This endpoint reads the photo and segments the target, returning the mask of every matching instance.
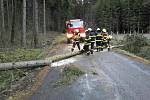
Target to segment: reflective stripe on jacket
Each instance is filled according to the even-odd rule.
[[[84,44],[86,45],[90,45],[91,41],[91,38],[86,39],[88,38],[86,38]]]

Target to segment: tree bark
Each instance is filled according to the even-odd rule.
[[[46,37],[46,5],[45,0],[43,0],[43,8],[44,18],[43,22],[44,21],[43,27],[44,29],[44,37]]]
[[[26,48],[26,0],[23,0],[23,27],[22,25],[23,30],[21,31],[23,31],[22,36],[21,43],[24,48]]]
[[[4,70],[15,69],[19,68],[17,69],[27,68],[40,67],[44,66],[51,65],[51,63],[65,59],[78,55],[82,53],[84,52],[82,52],[78,51],[80,52],[76,52],[60,55],[55,56],[48,58],[47,58],[44,60],[40,60],[30,61],[16,62],[12,63],[14,62],[10,63],[0,63],[0,70]]]
[[[36,61],[30,61],[22,62],[8,63],[1,63],[0,66],[0,70],[6,70],[20,68],[20,69],[23,68],[29,68],[33,67],[46,66],[51,64],[51,61],[49,60],[38,60]]]
[[[2,22],[2,33],[0,35],[2,41],[3,38],[3,34],[5,31],[5,25],[4,12],[4,2],[5,1],[1,0],[1,10]]]
[[[14,30],[15,31],[14,29],[15,25],[15,0],[12,0],[12,23],[11,28],[12,26],[11,31],[11,36],[10,40],[12,45],[14,45],[14,41],[16,40],[14,40],[15,36]]]
[[[32,0],[34,1],[33,4],[33,13],[34,27],[34,47],[37,48],[38,42],[38,36],[37,38],[38,32],[38,5],[37,0]]]
[[[9,0],[7,0],[7,27],[9,32],[10,26],[10,21],[9,18],[10,20],[10,16],[9,13],[10,15],[9,8]]]

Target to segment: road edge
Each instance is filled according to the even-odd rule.
[[[133,53],[128,52],[124,50],[117,48],[113,48],[112,51],[113,51],[120,54],[124,55],[133,60],[135,60],[141,63],[147,64],[150,65],[150,61],[148,60],[133,54]]]

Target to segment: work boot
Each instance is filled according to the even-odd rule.
[[[99,52],[99,49],[97,47],[97,52]]]
[[[72,48],[71,50],[73,53],[74,49],[74,48]]]
[[[90,51],[88,51],[87,53],[88,57],[90,55]]]
[[[93,50],[90,50],[91,54],[93,54]]]

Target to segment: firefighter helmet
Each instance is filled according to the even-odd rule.
[[[88,31],[92,31],[92,28],[88,28]]]
[[[102,31],[105,33],[108,31],[104,28]]]
[[[97,31],[100,31],[100,28],[97,28]]]

